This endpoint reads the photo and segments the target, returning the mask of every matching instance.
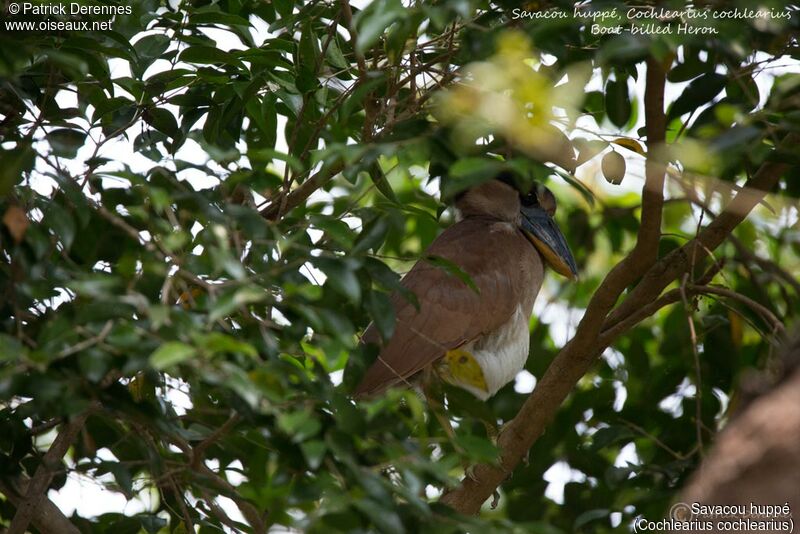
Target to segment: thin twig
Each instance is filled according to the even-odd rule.
[[[89,338],[63,350],[56,355],[56,359],[61,359],[80,352],[103,342],[110,332],[114,324],[112,320],[108,320],[104,325],[100,332],[95,336]]]
[[[619,419],[622,423],[634,431],[651,440],[658,446],[675,458],[677,460],[683,460],[687,458],[687,456],[676,451],[667,445],[657,437],[640,426],[632,422],[625,419]]]
[[[240,529],[240,525],[233,521],[216,502],[214,497],[207,491],[201,490],[201,494],[203,495],[203,500],[205,501],[213,515],[223,524],[230,528],[234,532],[238,532]]]
[[[687,272],[684,276],[683,280],[680,286],[681,297],[686,311],[690,335],[690,341],[692,349],[695,373],[695,424],[697,441],[701,458],[704,454],[703,448],[702,425],[702,385],[699,355],[697,345],[697,338],[694,320],[694,310],[687,297],[686,289],[690,272]]]
[[[772,333],[785,333],[785,327],[779,318],[765,306],[742,294],[724,287],[707,285],[690,285],[689,287],[697,293],[714,294],[730,298],[746,305],[760,315],[772,328]]]
[[[267,528],[261,515],[255,506],[240,496],[234,486],[224,478],[212,470],[202,461],[193,465],[193,460],[195,456],[193,449],[186,440],[172,433],[168,439],[182,451],[189,461],[193,469],[200,474],[206,477],[219,489],[225,492],[237,506],[250,524],[256,534],[266,534]]]
[[[197,445],[193,448],[192,459],[192,465],[196,466],[203,461],[206,450],[234,428],[241,418],[238,414],[233,413],[223,425],[218,428]]]

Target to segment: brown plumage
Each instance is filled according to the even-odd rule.
[[[392,295],[392,301],[396,315],[395,333],[382,347],[379,357],[368,370],[354,393],[358,396],[376,394],[395,384],[410,382],[417,373],[438,360],[449,350],[465,346],[480,348],[482,339],[487,339],[508,324],[513,324],[517,352],[524,350],[520,366],[527,357],[528,343],[527,323],[543,278],[543,259],[520,228],[520,197],[516,190],[502,182],[490,181],[470,190],[458,200],[457,205],[464,219],[443,232],[423,253],[423,258],[432,256],[441,257],[455,264],[473,280],[477,292],[458,277],[442,268],[420,259],[400,283],[416,295],[420,306],[419,310],[400,294]],[[363,335],[363,342],[380,343],[380,337],[372,324]],[[519,341],[521,327],[524,343]]]

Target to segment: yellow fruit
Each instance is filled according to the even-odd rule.
[[[633,139],[627,138],[619,138],[611,142],[628,149],[642,156],[646,156],[646,152],[642,146],[639,142]]]
[[[601,166],[603,174],[607,181],[615,185],[619,185],[622,181],[625,175],[626,169],[626,163],[623,156],[616,152],[613,151],[608,153],[603,157]]]

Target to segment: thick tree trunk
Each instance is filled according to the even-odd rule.
[[[748,512],[762,513],[762,508],[750,509],[751,503],[758,505],[787,506],[796,517],[800,517],[800,365],[800,338],[797,338],[784,360],[788,375],[769,391],[754,400],[722,431],[709,455],[692,478],[678,500],[691,506],[693,502],[705,505],[743,505]],[[739,532],[779,532],[779,529],[759,530],[743,530]],[[771,518],[761,516],[750,519],[766,522]],[[783,518],[773,517],[777,521]]]

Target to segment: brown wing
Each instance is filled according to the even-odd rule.
[[[509,320],[520,303],[529,310],[541,284],[543,267],[539,255],[521,233],[510,226],[484,219],[472,218],[461,221],[444,232],[425,250],[424,256],[436,256],[444,258],[455,264],[471,278],[479,292],[471,288],[457,276],[421,259],[400,283],[416,295],[420,306],[419,310],[400,294],[394,294],[392,299],[396,315],[395,335],[382,347],[379,357],[369,369],[354,393],[358,396],[374,394],[409,378],[442,356],[447,351],[494,330]],[[372,324],[362,337],[365,342],[377,343],[379,338]]]

